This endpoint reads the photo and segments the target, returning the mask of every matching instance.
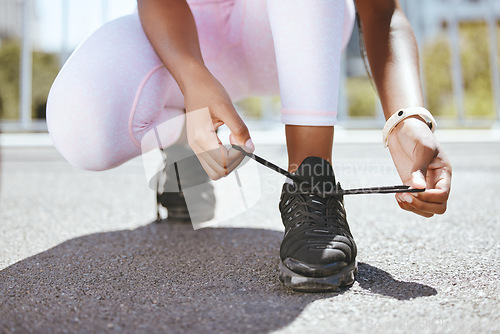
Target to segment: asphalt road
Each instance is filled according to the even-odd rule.
[[[106,172],[85,172],[72,167],[52,148],[4,148],[1,152],[0,225],[0,333],[97,333],[178,332],[201,333],[266,332],[291,333],[308,331],[317,333],[350,332],[370,333],[379,332],[500,333],[499,242],[500,205],[497,197],[500,189],[500,143],[449,143],[444,145],[454,167],[453,186],[447,213],[427,220],[400,210],[392,195],[365,195],[345,197],[348,218],[359,249],[359,273],[354,286],[336,293],[316,294],[297,293],[285,289],[277,279],[278,251],[283,231],[277,207],[282,177],[259,167],[260,183],[250,183],[262,194],[256,206],[216,226],[195,230],[189,225],[153,222],[155,217],[154,194],[147,186],[140,158]],[[387,152],[378,144],[336,144],[334,151],[336,176],[345,188],[396,184],[400,182]],[[284,167],[286,160],[284,146],[261,146],[256,152]]]

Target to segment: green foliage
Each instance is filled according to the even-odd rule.
[[[236,105],[238,109],[242,111],[245,115],[250,117],[253,118],[260,118],[262,115],[262,107],[260,98],[256,97],[250,97],[237,102]]]
[[[449,42],[445,36],[438,36],[433,43],[425,45],[423,49],[423,71],[425,79],[425,91],[427,99],[427,106],[435,116],[455,116],[457,111],[454,104],[453,85],[451,71],[451,52]]]
[[[462,79],[464,87],[464,106],[466,117],[494,117],[494,109],[493,94],[491,84],[491,71],[489,59],[488,28],[485,22],[467,22],[460,24],[459,32],[460,36],[460,57],[462,69]],[[427,103],[429,108],[436,116],[456,116],[456,108],[453,97],[453,85],[451,73],[451,50],[446,35],[439,35],[432,42],[423,46],[423,69],[426,86]]]
[[[493,116],[494,112],[492,88],[491,85],[491,73],[489,57],[488,32],[488,27],[485,22],[468,22],[460,24],[460,28],[461,42],[460,40],[461,55],[462,71],[465,94],[464,99],[466,116]]]
[[[349,109],[348,112],[351,117],[375,117],[376,113],[376,102],[378,98],[370,81],[367,77],[352,77],[346,79],[346,91]]]
[[[19,74],[20,52],[20,48],[18,43],[10,41],[3,43],[0,52],[0,118],[9,119],[13,119],[18,117],[19,102]]]
[[[45,118],[45,113],[46,103],[49,91],[52,84],[59,71],[59,58],[54,54],[38,52],[33,52],[33,66],[32,89],[33,113],[33,117],[38,118]]]
[[[246,117],[259,119],[259,118],[263,117],[263,102],[261,97],[250,97],[236,102],[236,106],[239,111],[243,113]],[[272,105],[272,110],[279,114],[280,106],[279,108],[280,102],[280,96],[273,96],[271,101]]]
[[[19,80],[20,58],[20,44],[16,41],[6,41],[2,43],[0,50],[0,119],[17,119],[19,116]],[[45,118],[45,106],[49,90],[59,70],[58,57],[53,54],[38,52],[33,52],[32,99],[32,118]]]

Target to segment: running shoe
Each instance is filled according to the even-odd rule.
[[[187,157],[175,162],[167,164],[158,180],[157,187],[157,204],[166,208],[168,213],[167,222],[173,222],[187,223],[196,222],[204,222],[210,220],[214,217],[215,201],[214,189],[209,176],[207,175],[197,157],[188,146],[178,145],[164,150],[166,154],[168,163],[169,156],[176,157]],[[189,199],[189,210],[186,202],[184,189],[190,188],[196,186],[196,192],[190,192],[190,196],[197,196]],[[158,222],[162,221],[158,209]],[[160,187],[163,182],[163,188]]]
[[[285,228],[285,234],[280,249],[280,280],[288,287],[298,291],[314,292],[333,291],[342,286],[353,285],[357,268],[356,255],[357,249],[346,219],[346,215],[343,202],[343,196],[324,194],[335,189],[341,189],[340,184],[336,183],[333,169],[329,162],[319,157],[308,157],[302,163],[295,173],[303,178],[304,182],[291,181],[284,184],[282,191],[279,207]]]

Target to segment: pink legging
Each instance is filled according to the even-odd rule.
[[[333,125],[336,121],[341,50],[345,46],[352,31],[355,10],[351,0],[188,0],[196,22],[203,56],[208,68],[226,89],[234,101],[253,95],[280,95],[282,102],[282,120],[285,124],[306,125]],[[54,145],[71,164],[87,170],[103,170],[117,166],[141,154],[141,140],[146,133],[169,119],[170,130],[161,132],[161,142],[165,147],[175,142],[180,135],[183,124],[183,97],[176,83],[156,54],[143,31],[137,12],[108,23],[94,33],[76,49],[61,70],[52,86],[47,103],[47,124]]]

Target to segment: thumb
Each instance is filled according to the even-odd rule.
[[[246,152],[251,153],[256,149],[252,141],[247,127],[235,110],[228,118],[223,121],[228,127],[231,133],[230,138],[230,143],[236,145],[241,146]]]
[[[413,188],[424,189],[426,186],[426,176],[428,167],[431,162],[435,156],[435,151],[428,147],[422,147],[416,149],[414,155],[414,161],[412,169],[411,178],[411,185]]]
[[[246,152],[251,153],[255,150],[255,147],[251,138],[249,138],[246,140],[245,140],[238,141],[232,133],[231,133],[229,138],[232,145],[237,145],[243,148]],[[245,142],[245,144],[241,144],[239,143],[243,141]]]

